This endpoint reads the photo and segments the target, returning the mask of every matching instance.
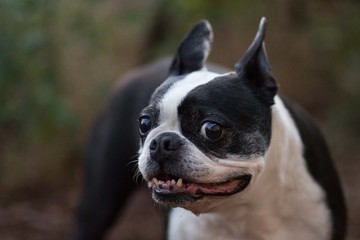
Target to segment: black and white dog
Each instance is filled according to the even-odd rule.
[[[139,126],[141,145],[138,165],[141,173],[151,189],[154,201],[166,206],[175,207],[170,214],[168,238],[173,239],[300,239],[344,239],[345,223],[344,203],[340,187],[325,144],[319,132],[304,114],[277,95],[277,85],[272,75],[263,43],[266,23],[262,18],[256,37],[247,51],[235,67],[235,71],[223,74],[207,71],[203,65],[209,53],[212,40],[212,32],[209,23],[205,21],[198,23],[180,45],[170,68],[170,74],[163,84],[158,87],[152,96],[149,105],[140,113]]]
[[[136,151],[136,136],[140,131],[141,143],[138,161],[138,167],[152,192],[153,199],[160,204],[171,207],[168,230],[168,239],[311,239],[344,239],[346,232],[346,209],[340,184],[324,139],[307,114],[295,104],[277,94],[277,85],[271,73],[264,46],[266,22],[262,18],[256,37],[247,51],[235,67],[235,71],[224,73],[223,69],[212,67],[206,68],[205,62],[210,50],[212,39],[212,31],[208,21],[202,21],[195,25],[188,35],[181,43],[167,73],[168,62],[158,63],[130,77],[130,81],[117,92],[110,106],[97,123],[87,150],[87,178],[86,187],[79,207],[77,239],[99,239],[107,227],[113,220],[132,188],[132,173],[127,164]],[[129,119],[133,119],[144,106],[139,118],[139,130]],[[151,92],[159,82],[163,82],[151,96]]]

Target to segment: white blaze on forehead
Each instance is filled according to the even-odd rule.
[[[160,102],[160,112],[159,125],[166,125],[167,130],[179,130],[179,125],[177,109],[180,104],[185,97],[190,91],[199,86],[205,84],[221,75],[213,72],[203,71],[198,71],[190,74],[183,79],[177,82],[169,89]]]

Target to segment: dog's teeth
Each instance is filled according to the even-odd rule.
[[[172,186],[173,185],[177,184],[176,183],[176,182],[173,178],[171,181]]]
[[[157,178],[153,178],[152,182],[153,181],[157,186],[159,182]]]
[[[182,187],[183,185],[182,177],[181,179],[180,177],[176,183],[177,187]]]

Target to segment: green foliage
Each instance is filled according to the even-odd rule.
[[[0,4],[0,145],[0,190],[9,196],[14,192],[23,192],[32,191],[36,186],[43,187],[56,183],[55,179],[59,179],[62,174],[59,170],[64,168],[64,162],[67,154],[73,150],[69,147],[75,143],[76,129],[77,120],[67,104],[65,91],[59,81],[58,62],[59,47],[56,43],[56,22],[59,8],[56,1],[24,0],[2,0]]]
[[[42,191],[61,186],[75,177],[74,173],[82,159],[82,152],[90,126],[99,109],[109,98],[111,86],[123,70],[133,65],[138,58],[137,50],[143,41],[142,34],[153,11],[151,11],[154,1],[130,4],[107,1],[68,0],[60,1],[34,0],[0,0],[0,191],[7,196]]]
[[[58,50],[54,43],[53,29],[57,13],[57,9],[56,2],[30,0],[26,1],[18,0],[9,0],[0,2],[0,104],[1,108],[0,115],[0,140],[4,141],[9,131],[17,136],[40,140],[44,138],[48,138],[62,129],[74,123],[71,113],[65,103],[64,95],[58,82],[56,55]]]

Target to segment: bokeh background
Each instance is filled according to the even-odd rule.
[[[194,23],[203,18],[209,19],[213,26],[215,40],[210,60],[231,67],[240,58],[254,37],[260,18],[265,15],[269,23],[266,41],[269,58],[282,92],[301,103],[313,116],[326,136],[342,179],[349,208],[350,229],[348,239],[360,239],[360,18],[360,2],[353,0],[255,0],[251,1],[229,0],[101,0],[64,0],[58,1],[36,0],[0,0],[0,239],[71,239],[74,223],[74,212],[82,185],[82,153],[92,125],[98,113],[107,103],[120,76],[128,70],[157,58],[173,54],[178,43]],[[162,228],[154,206],[146,201],[147,193],[139,191],[129,202],[129,207],[109,234],[108,239],[158,239]]]

